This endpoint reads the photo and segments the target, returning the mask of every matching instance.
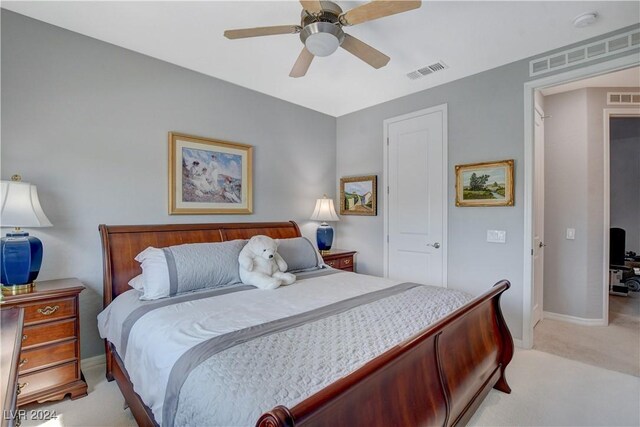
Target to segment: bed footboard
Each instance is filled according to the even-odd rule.
[[[279,406],[261,416],[257,423],[258,427],[337,426],[440,425],[444,426],[465,425],[492,387],[509,394],[510,390],[505,378],[505,369],[513,355],[513,341],[503,317],[499,302],[501,294],[510,287],[509,281],[501,281],[485,294],[457,310],[412,338],[391,349],[354,372],[291,408]]]

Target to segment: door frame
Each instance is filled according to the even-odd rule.
[[[534,128],[534,91],[552,86],[612,72],[640,65],[640,60],[637,55],[628,55],[580,68],[530,81],[524,82],[524,221],[523,270],[523,289],[522,348],[531,349],[533,345],[533,326],[532,322],[533,298],[533,265],[531,253],[533,241],[533,154]]]
[[[449,174],[448,159],[448,104],[443,104],[383,120],[383,190],[377,193],[383,195],[383,267],[384,277],[388,277],[389,247],[388,237],[389,229],[388,202],[389,204],[388,191],[389,186],[388,179],[389,166],[388,162],[389,156],[389,126],[394,123],[438,112],[442,113],[443,146],[442,153],[443,176],[442,179],[443,196],[442,211],[443,225],[442,246],[443,250],[442,257],[443,287],[448,287],[448,273],[447,269],[448,261],[448,178]]]
[[[604,146],[604,151],[603,155],[604,159],[604,211],[603,220],[604,224],[603,231],[603,241],[604,245],[603,260],[603,325],[608,326],[609,322],[609,275],[610,225],[610,119],[613,117],[640,117],[640,107],[634,108],[629,107],[625,108],[606,108],[603,110]]]

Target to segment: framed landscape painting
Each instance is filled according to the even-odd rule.
[[[377,216],[377,175],[349,177],[341,178],[340,183],[340,215],[352,215],[373,216]]]
[[[455,165],[456,173],[456,206],[466,207],[473,206],[514,206],[514,160],[505,160],[501,161],[461,165]]]
[[[252,146],[169,132],[169,214],[252,214]]]

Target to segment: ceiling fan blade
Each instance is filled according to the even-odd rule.
[[[309,52],[306,47],[304,47],[297,59],[289,75],[291,77],[297,78],[305,75],[314,57],[314,55]]]
[[[303,8],[308,12],[312,14],[318,14],[322,12],[323,10],[321,4],[319,0],[300,0],[300,2]]]
[[[373,67],[377,69],[387,65],[391,58],[358,39],[345,33],[345,38],[341,46],[343,48],[352,54]]]
[[[284,25],[282,26],[259,27],[253,28],[227,30],[224,32],[224,36],[229,39],[235,39],[282,34],[295,34],[300,32],[301,27],[296,25]]]
[[[375,0],[350,10],[340,15],[339,19],[342,24],[347,26],[354,25],[373,20],[396,14],[419,8],[422,2],[419,0]]]

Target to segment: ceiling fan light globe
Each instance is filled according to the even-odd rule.
[[[300,35],[301,40],[309,52],[315,56],[323,57],[331,55],[340,46],[344,39],[345,35],[341,28],[334,24],[326,22],[316,22],[306,26],[301,30]]]
[[[340,44],[339,40],[334,35],[325,33],[317,33],[310,36],[306,39],[305,45],[307,49],[315,56],[323,57],[328,56],[335,52],[339,48]]]

